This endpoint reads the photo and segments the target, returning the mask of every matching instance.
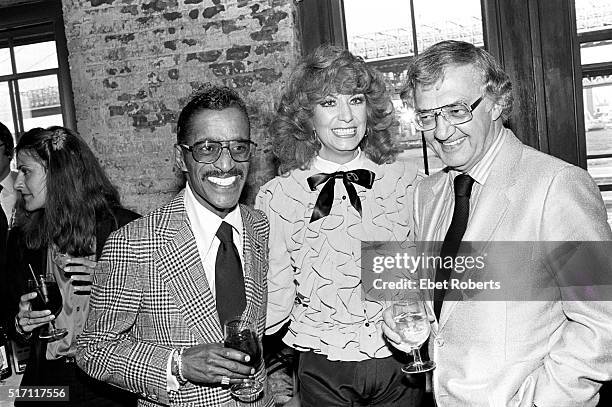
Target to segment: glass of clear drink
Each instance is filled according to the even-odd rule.
[[[430,325],[423,301],[419,299],[410,299],[395,303],[393,306],[393,316],[395,324],[395,330],[399,335],[401,339],[401,349],[412,354],[413,358],[412,362],[402,368],[403,372],[409,374],[426,372],[435,368],[435,363],[432,361],[422,361],[420,353],[420,346],[428,339],[430,332]]]

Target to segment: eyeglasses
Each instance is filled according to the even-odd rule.
[[[437,116],[441,115],[452,125],[462,124],[470,121],[473,117],[472,113],[478,106],[485,96],[482,96],[469,106],[463,102],[454,103],[433,109],[420,111],[415,111],[414,116],[414,120],[416,128],[421,131],[426,131],[435,129],[437,125]]]
[[[256,149],[257,144],[249,140],[238,140],[222,141],[204,140],[196,143],[191,146],[183,144],[177,144],[181,147],[191,152],[194,160],[200,163],[210,164],[216,162],[221,155],[223,149],[227,148],[232,159],[237,162],[244,162],[249,160],[253,151]]]

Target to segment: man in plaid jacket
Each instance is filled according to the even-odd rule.
[[[234,91],[224,87],[208,86],[195,95],[182,110],[178,120],[175,156],[177,165],[186,176],[187,186],[170,203],[117,231],[108,239],[95,274],[87,325],[79,341],[78,364],[89,375],[141,395],[139,406],[169,405],[176,406],[234,406],[242,404],[231,396],[229,387],[251,377],[264,382],[263,396],[249,406],[268,406],[273,404],[262,361],[252,368],[248,354],[223,346],[223,322],[234,309],[255,320],[259,339],[263,335],[267,294],[266,280],[269,224],[264,214],[237,203],[245,182],[254,145],[250,140],[250,124],[244,103]],[[224,227],[231,231],[236,273],[229,277],[229,262],[217,256],[224,244],[216,234]]]

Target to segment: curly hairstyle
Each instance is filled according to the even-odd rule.
[[[119,194],[101,167],[96,157],[82,138],[75,132],[63,127],[53,126],[46,129],[40,128],[31,129],[22,135],[16,147],[17,154],[26,154],[41,163],[46,171],[46,200],[44,209],[31,212],[25,212],[21,226],[27,248],[34,249],[56,244],[60,251],[75,256],[89,255],[94,252],[96,219],[112,214],[111,209],[120,205]]]
[[[418,86],[428,87],[444,79],[447,67],[471,65],[480,73],[482,80],[482,87],[486,95],[502,107],[502,119],[507,120],[511,113],[513,100],[512,89],[512,84],[509,77],[489,53],[467,42],[450,40],[440,42],[431,46],[413,60],[408,69],[407,76],[407,82],[400,94],[403,101],[414,108],[414,92]]]
[[[12,135],[10,131],[4,124],[0,122],[0,143],[4,144],[5,148],[5,153],[4,153],[7,157],[12,158],[14,151],[14,143]]]
[[[366,136],[361,140],[360,147],[371,160],[379,164],[393,162],[400,151],[389,129],[395,121],[391,99],[386,89],[386,85],[381,75],[365,63],[363,59],[340,47],[328,45],[323,45],[304,57],[294,70],[277,106],[276,114],[271,123],[270,130],[273,141],[273,151],[280,161],[280,173],[286,173],[297,168],[303,169],[307,168],[322,146],[313,132],[311,122],[316,104],[331,94],[345,94],[350,95],[360,93],[365,94],[367,117]]]
[[[183,108],[179,116],[177,124],[177,143],[186,143],[188,137],[191,131],[191,119],[197,113],[203,110],[221,110],[232,107],[237,108],[244,113],[248,123],[250,133],[250,122],[249,117],[245,103],[235,91],[227,87],[223,87],[206,83],[192,95],[189,101]]]

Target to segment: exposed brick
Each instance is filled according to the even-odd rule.
[[[263,44],[256,47],[254,52],[258,55],[268,55],[272,53],[277,53],[285,51],[289,45],[289,41],[284,41],[280,42],[276,42]]]
[[[117,82],[113,81],[109,81],[108,77],[103,80],[103,83],[104,87],[114,89],[118,87],[118,86]]]
[[[125,112],[125,110],[123,106],[116,106],[110,105],[109,107],[109,111],[110,117],[116,116],[120,116],[124,114]]]
[[[133,33],[128,33],[130,34],[114,35],[109,35],[105,37],[105,42],[116,41],[118,41],[124,44],[126,44],[131,41],[133,41],[135,37]]]
[[[115,1],[113,0],[90,0],[90,3],[92,7],[96,7],[104,4],[108,4],[110,5]]]
[[[238,46],[231,48],[226,51],[226,56],[227,60],[242,60],[249,56],[251,48],[251,47],[252,46],[249,45],[245,46]]]
[[[168,76],[170,79],[177,80],[179,77],[179,70],[175,68],[168,70]]]
[[[134,15],[134,16],[138,15],[138,6],[136,5],[129,5],[127,6],[123,6],[121,9],[121,13]]]
[[[281,78],[283,72],[279,72],[271,68],[259,68],[254,70],[255,76],[260,82],[267,84],[271,84],[275,82]]]
[[[215,16],[217,14],[223,11],[225,11],[225,7],[221,5],[216,5],[214,6],[205,8],[202,14],[203,18],[211,18]]]
[[[267,138],[266,119],[274,110],[274,104],[300,51],[298,29],[294,23],[297,7],[295,0],[142,0],[62,0],[78,128],[91,146],[113,182],[118,186],[125,204],[143,214],[169,200],[184,183],[182,174],[173,167],[173,147],[177,116],[192,92],[206,82],[224,84],[237,90],[245,99],[252,118],[252,137],[261,147],[252,162],[245,199],[251,203],[260,185],[274,175],[274,167],[271,163],[270,142]]]
[[[222,27],[222,31],[224,34],[228,34],[234,31],[243,30],[247,29],[245,27],[241,27],[236,25],[235,20],[223,20],[221,23]]]
[[[188,62],[195,59],[199,61],[200,62],[213,62],[217,60],[222,53],[223,52],[219,50],[215,50],[213,51],[209,51],[194,53],[187,54],[186,62],[187,61]]]
[[[168,13],[164,13],[163,16],[165,19],[169,21],[173,21],[177,19],[182,17],[182,13],[176,12],[172,12]]]
[[[223,62],[225,63],[210,64],[209,67],[215,76],[220,77],[228,76],[230,75],[234,75],[245,72],[245,65],[241,62]]]
[[[217,28],[217,29],[221,27],[222,23],[220,22],[214,21],[216,22],[208,22],[206,23],[202,26],[206,32],[210,28]]]
[[[146,3],[142,4],[142,10],[147,11],[156,11],[158,12],[165,11],[170,7],[176,7],[178,2],[174,1],[155,0],[148,3]]]

